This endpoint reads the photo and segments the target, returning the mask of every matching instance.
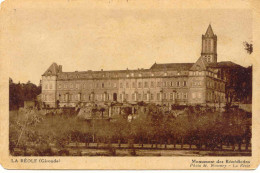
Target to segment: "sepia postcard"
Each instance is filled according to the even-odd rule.
[[[7,0],[1,3],[0,18],[0,163],[5,169],[132,169],[150,170],[152,169],[235,170],[257,169],[260,161],[260,63],[259,58],[260,2],[256,0],[189,0],[185,1],[177,0]]]

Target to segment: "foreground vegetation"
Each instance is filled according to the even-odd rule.
[[[88,143],[92,142],[99,143],[106,143],[108,144],[115,143],[121,144],[128,143],[130,147],[132,143],[139,144],[142,146],[145,144],[172,144],[174,145],[179,144],[182,148],[184,144],[195,145],[198,150],[202,149],[211,150],[221,150],[223,145],[233,146],[238,145],[239,151],[244,143],[247,151],[251,138],[251,114],[238,109],[225,112],[202,111],[195,108],[186,109],[184,115],[175,117],[171,114],[166,114],[155,107],[150,106],[148,113],[140,115],[130,122],[121,115],[113,120],[82,120],[75,116],[61,115],[42,115],[39,111],[33,110],[24,112],[14,111],[10,111],[10,152],[13,153],[15,148],[26,149],[29,142],[35,146],[36,151],[33,155],[44,155],[51,152],[51,144],[55,145],[61,152],[69,143],[73,142],[80,143],[78,142]]]

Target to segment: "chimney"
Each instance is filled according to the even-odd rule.
[[[62,72],[62,65],[59,65],[59,72]]]

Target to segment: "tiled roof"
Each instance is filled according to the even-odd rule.
[[[222,68],[244,68],[242,66],[237,64],[230,61],[221,61],[223,62],[212,63],[214,64],[209,64],[209,67]]]
[[[46,71],[43,75],[57,75],[59,71],[59,68],[57,64],[55,63],[53,63]]]
[[[175,63],[159,64],[156,63],[152,65],[150,69],[165,69],[165,70],[169,69],[173,69],[179,71],[185,71],[190,69],[194,63]]]

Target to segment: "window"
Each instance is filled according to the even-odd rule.
[[[170,93],[170,100],[173,100],[173,93]]]
[[[113,83],[115,89],[117,86],[117,84],[115,83]]]
[[[130,83],[126,82],[126,88],[129,88],[129,84]]]
[[[163,96],[163,97],[166,101],[167,97],[167,93],[164,93]]]
[[[102,83],[102,88],[104,88],[104,83]]]
[[[136,83],[134,82],[132,82],[132,88],[136,88]]]
[[[151,81],[151,87],[154,87],[154,83],[155,82]]]
[[[144,87],[147,88],[148,88],[148,82],[145,82]]]
[[[166,87],[166,82],[163,82],[163,87]]]
[[[80,88],[79,87],[79,84],[76,84],[76,89]]]
[[[150,96],[151,101],[152,100],[154,100],[154,95],[152,93]]]
[[[167,76],[167,73],[165,71],[164,76]]]
[[[143,98],[144,96],[144,100],[147,100],[147,94],[144,94]]]
[[[141,94],[138,94],[138,100],[141,100]]]
[[[187,99],[187,95],[188,97],[187,93],[184,93],[183,96],[184,99]]]
[[[178,80],[176,84],[178,88],[179,86],[180,88],[180,82]]]
[[[58,88],[61,89],[62,85],[60,84],[59,83]]]
[[[120,94],[120,100],[122,100],[122,94]]]
[[[52,89],[52,84],[50,84],[49,87],[49,89]]]
[[[205,40],[205,49],[206,53],[208,49],[207,45],[208,43],[207,42],[209,41]]]
[[[180,93],[177,93],[176,98],[179,99],[180,99]]]
[[[135,100],[135,93],[133,93],[132,96],[132,100]]]
[[[125,100],[128,100],[128,94],[125,95]]]
[[[160,100],[160,93],[157,93],[157,100]]]
[[[185,80],[183,83],[183,86],[187,86],[187,82]]]
[[[159,82],[157,82],[157,87],[160,87],[161,85],[161,83]]]
[[[138,88],[141,88],[142,87],[142,83],[140,82],[138,82]]]
[[[123,83],[120,83],[120,88],[123,88]]]
[[[202,93],[198,93],[198,98],[201,98],[202,97]]]
[[[67,89],[67,84],[64,84],[64,88]]]
[[[196,97],[196,93],[192,93],[192,98],[195,99]]]

